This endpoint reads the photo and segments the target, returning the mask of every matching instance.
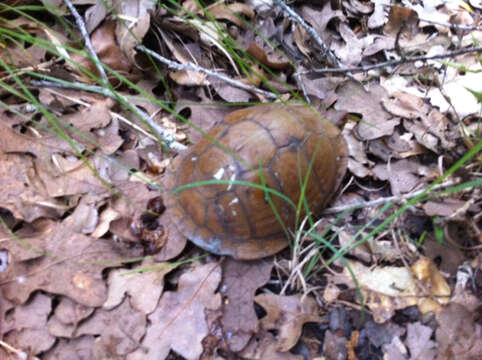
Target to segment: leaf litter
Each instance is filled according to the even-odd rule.
[[[330,75],[323,49],[309,31],[274,1],[216,2],[204,8],[194,1],[163,4],[140,0],[125,2],[72,1],[82,15],[92,47],[108,72],[108,85],[120,96],[105,96],[92,86],[102,73],[84,46],[85,37],[76,26],[64,2],[28,15],[2,4],[9,17],[2,17],[1,65],[0,148],[0,252],[0,300],[1,358],[80,359],[228,359],[481,359],[481,242],[480,152],[453,172],[447,191],[436,197],[426,197],[411,205],[384,229],[377,229],[397,210],[384,205],[410,201],[448,171],[464,154],[480,145],[481,82],[480,51],[439,59],[413,59],[413,55],[430,56],[477,47],[482,39],[478,2],[402,2],[396,5],[387,0],[331,2],[292,2],[288,4],[318,35],[345,68],[355,68],[352,82],[343,71]],[[359,207],[344,213],[328,211],[314,232],[332,244],[314,251],[310,236],[299,252],[286,251],[274,257],[248,263],[204,254],[185,239],[165,217],[160,186],[170,156],[146,124],[139,122],[132,110],[141,109],[178,141],[190,145],[242,103],[268,101],[266,94],[235,82],[274,93],[284,101],[306,100],[315,106],[350,113],[336,125],[342,127],[349,149],[349,175],[332,209]],[[142,43],[164,57],[183,66],[193,64],[231,78],[233,82],[191,68],[175,69],[151,61],[137,46]],[[55,79],[85,87],[35,85],[29,81]],[[30,94],[22,89],[20,82],[30,87]],[[378,67],[384,61],[400,61]],[[190,123],[180,123],[178,114]]]

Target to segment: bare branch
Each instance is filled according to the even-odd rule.
[[[39,86],[61,88],[77,90],[82,90],[101,94],[105,96],[110,97],[116,100],[120,100],[132,107],[134,113],[143,119],[161,139],[165,142],[166,146],[175,150],[178,152],[184,151],[187,147],[183,144],[176,141],[172,135],[170,134],[152,119],[149,115],[133,104],[125,97],[117,93],[113,92],[109,89],[98,86],[87,85],[80,83],[68,83],[49,81],[41,81],[33,80],[29,83],[34,86]]]
[[[401,64],[419,61],[425,61],[439,59],[449,58],[461,55],[468,53],[475,52],[479,53],[482,52],[482,47],[471,48],[461,49],[441,54],[430,56],[415,56],[402,58],[398,60],[393,60],[370,65],[363,66],[350,68],[346,69],[313,69],[304,73],[315,73],[319,74],[324,73],[343,73],[348,71],[353,73],[360,72],[364,72],[375,69],[386,67],[399,65]]]
[[[476,26],[466,26],[454,24],[446,23],[444,23],[432,20],[421,18],[419,18],[419,21],[441,26],[450,28],[452,30],[473,31],[478,31],[482,30],[480,27]]]
[[[278,99],[279,96],[271,92],[266,91],[243,83],[232,79],[226,76],[210,70],[201,67],[193,63],[189,62],[182,64],[168,59],[147,48],[142,45],[135,46],[137,50],[138,50],[148,54],[154,58],[165,64],[170,68],[179,71],[183,71],[188,70],[197,71],[205,74],[219,79],[235,87],[252,92],[258,93],[268,98],[273,99]]]
[[[95,51],[92,44],[84,22],[82,18],[73,5],[70,0],[64,0],[64,2],[70,10],[76,21],[77,26],[79,29],[84,40],[86,46],[97,68],[103,84],[108,84],[108,78],[102,65],[102,64]]]
[[[340,213],[346,211],[346,210],[377,206],[383,204],[390,202],[402,202],[415,197],[425,192],[426,188],[403,195],[396,195],[388,197],[380,198],[372,201],[362,202],[333,207],[325,209],[322,213],[322,215],[326,215]],[[457,181],[447,181],[447,182],[434,186],[431,190],[436,190],[442,188],[446,188],[457,184]]]

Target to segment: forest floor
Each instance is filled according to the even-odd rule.
[[[0,4],[0,359],[223,359],[478,360],[482,358],[482,175],[481,105],[482,101],[481,1],[336,0],[283,2],[270,0],[201,2],[185,1],[6,0]],[[336,195],[313,227],[294,229],[290,247],[270,257],[248,262],[208,253],[188,241],[171,220],[162,189],[166,170],[173,158],[195,144],[232,111],[265,102],[302,103],[324,113],[325,108],[345,115],[336,122],[348,144],[348,168]]]

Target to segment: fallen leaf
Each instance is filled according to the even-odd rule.
[[[480,110],[480,103],[473,94],[469,92],[468,88],[474,91],[481,92],[482,76],[482,72],[468,72],[463,76],[457,76],[451,81],[447,81],[442,85],[442,89],[433,88],[427,93],[433,106],[437,106],[442,113],[454,111],[459,118],[463,118]],[[450,101],[450,105],[445,98],[446,96]]]
[[[112,359],[121,358],[139,347],[139,344],[146,331],[146,316],[142,313],[137,311],[130,306],[129,302],[126,298],[123,303],[112,310],[96,309],[93,315],[79,325],[75,334],[76,336],[89,335],[93,335],[97,337],[93,350],[97,359]]]
[[[79,323],[90,316],[94,312],[94,308],[85,306],[77,303],[67,297],[61,297],[60,301],[55,310],[53,316],[50,316],[47,325],[50,334],[57,337],[68,338],[72,338],[76,330]]]
[[[474,314],[461,305],[456,303],[451,303],[441,311],[438,319],[439,325],[436,331],[436,339],[438,344],[437,355],[437,360],[473,360],[482,358],[482,326],[474,318]]]
[[[337,333],[333,333],[331,330],[327,330],[324,335],[323,349],[323,353],[326,357],[327,360],[347,359],[347,348],[348,340],[344,336]]]
[[[337,89],[336,93],[338,98],[334,109],[347,111],[353,113],[361,114],[362,118],[356,130],[356,134],[362,140],[372,140],[383,136],[392,134],[395,126],[399,124],[400,120],[395,118],[395,119],[382,108],[382,103],[388,95],[385,89],[378,85],[370,85],[366,91],[359,85],[353,82],[349,81]]]
[[[278,349],[279,344],[276,338],[270,332],[266,331],[262,331],[252,338],[244,350],[239,353],[243,358],[255,360],[302,360],[303,356],[299,355],[295,355],[289,352],[280,352]]]
[[[135,56],[136,56],[135,46],[140,43],[148,31],[150,26],[150,12],[155,12],[155,3],[149,0],[127,0],[129,1],[117,2],[114,1],[112,5],[114,13],[121,17],[125,20],[115,22],[115,40],[112,41],[113,44],[119,44],[123,54],[129,59],[131,63],[135,64],[136,62]]]
[[[378,323],[383,323],[392,317],[396,310],[403,309],[407,307],[417,305],[422,313],[435,312],[440,311],[442,305],[449,303],[450,288],[432,261],[426,258],[421,258],[410,268],[386,266],[372,269],[356,262],[348,262],[352,272],[356,277],[357,283],[363,295],[363,302],[373,313],[374,320]],[[330,280],[336,283],[343,283],[354,288],[354,283],[349,271],[345,268],[343,274],[336,275]]]
[[[436,353],[437,345],[434,341],[430,340],[433,331],[430,327],[423,325],[419,322],[414,323],[407,325],[407,335],[406,342],[408,347],[410,351],[410,359],[417,360],[430,360],[434,359]]]
[[[255,291],[269,280],[273,264],[271,260],[262,260],[246,262],[238,261],[228,257],[223,263],[223,275],[220,290],[223,300],[223,305],[222,309],[223,315],[221,320],[226,337],[227,345],[229,350],[234,352],[242,350],[246,345],[251,337],[256,332],[258,325],[258,320],[254,308]]]
[[[0,153],[0,172],[2,175],[0,178],[0,186],[2,189],[0,196],[0,207],[10,210],[15,218],[31,222],[39,218],[46,217],[57,218],[67,209],[58,201],[51,199],[43,184],[39,179],[36,173],[35,162],[31,157],[14,154],[8,154]]]
[[[210,15],[216,19],[223,19],[228,20],[242,28],[246,28],[249,22],[255,15],[254,11],[248,6],[240,2],[235,2],[230,4],[222,3],[216,3],[212,5],[207,7],[206,10]],[[240,15],[244,15],[249,21],[244,20]]]
[[[65,295],[84,305],[93,307],[102,305],[107,295],[106,286],[102,277],[102,270],[113,265],[112,261],[119,261],[120,257],[113,251],[113,245],[107,240],[98,240],[73,232],[61,224],[57,224],[52,232],[48,234],[43,248],[39,249],[43,252],[40,257],[32,261],[19,261],[13,258],[6,271],[2,273],[0,285],[6,298],[18,304],[22,304],[26,302],[32,292],[39,289],[52,293]]]
[[[127,356],[127,360],[154,360],[165,359],[171,349],[188,360],[198,359],[203,352],[202,341],[209,333],[205,313],[206,309],[218,309],[221,305],[221,296],[215,293],[221,279],[220,264],[212,263],[195,267],[191,272],[187,272],[180,276],[177,291],[170,291],[163,294],[157,308],[149,317],[150,324],[141,344],[141,348]]]
[[[55,341],[55,338],[49,334],[46,325],[48,316],[52,307],[52,298],[46,295],[38,293],[27,303],[23,305],[15,307],[12,316],[12,321],[7,329],[2,327],[3,340],[15,348],[27,350],[34,355],[41,353],[51,348]]]
[[[69,359],[70,360],[81,360],[94,359],[93,351],[95,343],[96,338],[93,336],[83,336],[78,338],[69,340],[63,339],[59,339],[55,346],[50,350],[46,352],[42,359],[49,360]]]
[[[150,259],[145,259],[141,264],[129,270],[129,275],[125,269],[114,270],[109,273],[108,284],[108,296],[103,305],[103,309],[111,309],[120,304],[128,294],[129,295],[131,306],[135,309],[145,314],[149,314],[153,312],[163,291],[164,281],[164,276],[174,269],[176,266],[166,263],[159,263],[155,262]],[[151,269],[146,271],[135,273],[130,273],[133,271],[140,271],[143,269]]]
[[[429,169],[413,160],[404,159],[399,161],[394,161],[386,165],[384,164],[378,164],[373,168],[373,172],[376,177],[382,180],[388,180],[390,184],[392,195],[398,195],[410,192],[424,180],[419,176],[423,176],[427,177],[430,173]]]
[[[128,52],[122,53],[121,48],[115,38],[115,32],[116,22],[112,21],[106,21],[92,33],[91,38],[92,45],[101,62],[110,68],[120,73],[124,76],[128,75],[131,69],[131,65],[126,56]],[[72,64],[67,63],[68,68],[78,75],[84,82],[91,83],[93,82],[92,78],[78,69],[83,68],[87,69],[90,73],[99,76],[96,65],[82,53],[72,53],[71,56],[72,60]],[[119,81],[115,76],[111,75],[111,80],[114,84]],[[117,26],[121,28],[124,22],[119,22]],[[107,70],[106,74],[110,74]]]
[[[287,296],[282,296],[271,294],[261,294],[255,297],[255,301],[265,309],[267,313],[265,317],[261,319],[262,328],[268,330],[278,330],[278,337],[277,335],[278,342],[277,351],[285,352],[291,349],[297,342],[301,334],[302,326],[307,322],[317,322],[322,320],[318,314],[319,310],[316,301],[312,298],[308,296],[302,297],[301,295]]]

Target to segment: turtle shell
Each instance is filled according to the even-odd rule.
[[[316,215],[327,205],[343,178],[347,167],[347,148],[346,143],[338,128],[312,109],[302,105],[269,104],[251,107],[230,113],[223,122],[213,127],[203,139],[180,155],[169,166],[164,179],[164,197],[168,214],[180,232],[198,246],[210,252],[245,260],[265,257],[276,253],[288,245],[287,229],[292,229],[296,220],[296,208],[306,179],[304,197],[311,212]],[[223,183],[200,185],[195,183],[223,179]],[[259,185],[268,187],[277,193],[264,191]],[[291,203],[277,194],[281,193],[290,199]],[[249,186],[244,183],[251,183],[258,187]]]

